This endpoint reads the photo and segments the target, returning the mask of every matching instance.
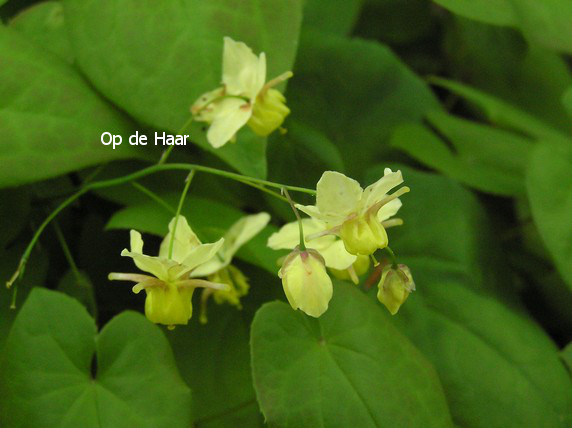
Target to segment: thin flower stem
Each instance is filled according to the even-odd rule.
[[[134,180],[131,185],[142,193],[144,194],[171,213],[171,214],[175,214],[176,210],[159,196],[155,193],[149,189]]]
[[[176,134],[177,135],[183,135],[189,128],[193,122],[195,116],[191,115],[179,130]],[[168,158],[175,146],[174,144],[168,148],[163,154],[160,159],[158,163],[160,165],[166,163],[166,162]]]
[[[54,227],[57,237],[65,257],[78,283],[80,283],[83,281],[80,273],[76,263],[72,255],[69,247],[65,238],[57,221],[54,221],[53,227]]]
[[[195,174],[195,170],[191,170],[185,181],[185,185],[179,201],[179,203],[175,215],[175,220],[169,244],[168,258],[172,259],[173,250],[177,227],[180,214],[188,191],[193,178]]]
[[[304,236],[302,220],[296,207],[295,208],[295,204],[291,198],[289,194],[287,189],[283,188],[282,192],[286,197],[296,217],[298,223],[299,229],[299,239],[300,241],[299,246],[300,250],[305,251],[306,249]]]
[[[389,255],[392,263],[392,266],[395,270],[397,267],[397,258],[395,255],[395,254],[392,249],[388,246],[384,248]]]
[[[262,185],[255,183],[247,181],[243,181],[237,180],[243,184],[250,186],[275,197],[287,203],[289,203],[288,199],[277,193],[269,189],[268,189]]]
[[[17,279],[24,274],[25,268],[32,251],[46,227],[66,208],[87,193],[94,190],[112,187],[128,183],[158,172],[180,170],[190,171],[194,170],[224,177],[250,185],[254,183],[276,188],[284,188],[288,190],[300,192],[312,195],[316,195],[314,190],[293,186],[289,186],[264,180],[246,176],[239,174],[199,165],[191,164],[164,164],[162,165],[154,165],[149,167],[121,177],[89,183],[67,198],[53,211],[47,217],[38,228],[24,252],[16,271],[6,283],[7,288],[11,288]]]

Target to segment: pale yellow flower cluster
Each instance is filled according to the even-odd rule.
[[[295,205],[291,205],[310,217],[285,225],[268,239],[268,246],[273,249],[291,249],[291,253],[285,258],[279,273],[287,299],[292,307],[317,318],[326,311],[333,294],[333,284],[327,270],[339,279],[349,279],[358,285],[360,276],[368,271],[375,252],[388,246],[387,228],[403,224],[402,220],[394,217],[401,206],[400,196],[410,191],[405,185],[390,194],[391,190],[403,184],[402,173],[387,168],[379,180],[363,189],[357,181],[335,171],[325,171],[316,186],[316,205]],[[204,288],[201,298],[201,322],[206,322],[206,305],[210,295],[218,303],[225,302],[241,308],[240,298],[249,293],[248,279],[231,262],[238,249],[262,230],[271,219],[267,212],[245,217],[236,222],[221,239],[214,243],[202,244],[183,216],[176,217],[169,223],[169,232],[162,242],[158,257],[143,255],[143,242],[139,232],[131,230],[131,251],[124,250],[121,255],[131,257],[139,269],[150,274],[110,273],[111,280],[127,280],[135,282],[134,292],[146,291],[145,314],[153,322],[168,325],[187,324],[192,314],[191,296],[197,287]],[[265,137],[280,127],[290,111],[286,105],[284,96],[273,87],[292,76],[289,71],[266,83],[266,57],[263,52],[257,57],[248,46],[226,37],[224,41],[222,68],[222,86],[201,95],[191,108],[194,120],[209,124],[207,140],[216,149],[235,139],[236,133],[246,124],[257,134]],[[415,286],[408,267],[396,264],[391,251],[392,261],[384,266],[375,264],[381,276],[378,286],[378,299],[395,315]]]
[[[302,310],[311,316],[318,317],[326,311],[332,295],[332,282],[326,271],[326,266],[338,278],[351,278],[357,285],[359,276],[369,269],[369,256],[379,249],[387,248],[388,240],[386,228],[402,224],[402,220],[393,217],[401,207],[399,196],[410,191],[406,186],[389,195],[391,190],[403,183],[401,172],[385,169],[383,178],[364,189],[356,181],[338,172],[328,171],[323,174],[317,185],[316,205],[305,206],[297,204],[297,208],[312,217],[301,221],[305,236],[304,246],[309,249],[305,251],[299,250],[298,222],[288,223],[268,239],[268,247],[275,249],[295,249],[285,261],[280,273],[287,298],[293,308]],[[394,271],[390,265],[383,273],[379,286],[378,299],[394,314],[414,288],[409,269],[399,269]],[[400,290],[398,281],[403,279],[403,285]]]

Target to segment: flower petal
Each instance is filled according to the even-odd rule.
[[[355,211],[362,196],[363,190],[357,181],[335,171],[325,171],[317,184],[316,206],[322,214],[334,214],[337,216],[346,216]]]
[[[228,37],[224,37],[223,62],[223,73],[222,80],[225,85],[227,94],[245,96],[253,101],[256,97],[264,85],[266,78],[266,60],[264,52],[258,58],[247,45],[241,42],[237,42]]]
[[[168,227],[169,231],[163,240],[160,247],[159,257],[165,258],[169,258],[169,249],[172,233],[176,222],[177,226],[175,232],[175,237],[173,243],[172,260],[181,263],[190,252],[194,248],[200,245],[201,243],[197,236],[193,231],[184,216],[180,215],[177,221],[175,217],[171,220]]]
[[[207,140],[214,148],[218,148],[226,144],[248,121],[252,114],[252,106],[247,102],[241,99],[233,98],[227,98],[216,103],[215,110],[212,114],[212,122],[207,134]]]
[[[378,212],[377,217],[380,222],[382,222],[388,219],[393,216],[398,212],[402,205],[401,199],[397,198],[382,206]]]
[[[185,271],[188,272],[205,263],[211,259],[215,256],[222,246],[224,242],[224,237],[214,243],[202,244],[192,249],[186,258],[180,263],[186,267]]]
[[[365,211],[376,203],[383,199],[389,191],[403,182],[403,179],[401,171],[392,172],[390,168],[385,168],[383,177],[376,182],[369,186],[364,190],[362,198],[360,202],[360,207],[362,211]]]
[[[329,235],[314,239],[308,240],[309,236],[322,232],[327,229],[326,223],[322,221],[314,219],[303,219],[302,222],[305,238],[305,243],[308,248],[316,249],[320,252],[334,243],[337,237]],[[272,234],[268,239],[267,246],[274,250],[285,249],[294,249],[299,243],[299,229],[297,221],[284,225],[279,231]]]
[[[343,270],[348,268],[357,260],[357,256],[350,254],[345,248],[343,241],[338,239],[330,245],[320,250],[320,253],[324,259],[326,267],[339,270]]]
[[[219,257],[213,258],[195,269],[192,273],[192,277],[208,276],[229,265],[238,249],[256,235],[267,225],[270,220],[270,215],[264,212],[257,214],[243,217],[233,224],[224,236],[224,243],[219,252]]]
[[[157,257],[153,257],[138,253],[129,251],[125,249],[121,252],[121,256],[131,257],[138,268],[143,271],[147,272],[164,281],[167,281],[169,277],[168,272],[171,267],[177,263]]]

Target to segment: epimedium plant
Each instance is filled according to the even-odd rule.
[[[556,0],[535,7],[524,0],[510,0],[491,11],[484,1],[468,5],[453,0],[435,2],[461,16],[495,25],[509,25],[528,39],[530,57],[518,65],[512,50],[510,66],[521,67],[522,87],[541,85],[546,110],[530,101],[530,96],[502,88],[505,78],[469,80],[465,66],[478,64],[487,76],[505,72],[489,64],[504,51],[527,44],[513,34],[503,35],[504,44],[485,50],[469,34],[496,34],[492,27],[436,13],[427,1],[42,1],[0,27],[0,127],[7,161],[0,173],[0,270],[9,286],[0,292],[0,426],[567,426],[572,419],[569,347],[562,352],[548,334],[564,330],[570,321],[567,228],[571,72],[550,49],[569,52]],[[537,323],[520,301],[523,285],[514,279],[498,223],[507,222],[506,201],[514,202],[520,215],[531,216],[534,230],[521,233],[526,244],[510,250],[510,262],[530,248],[543,263],[519,262],[533,272],[527,282],[539,281],[536,292],[557,297],[547,304],[562,330],[554,330],[533,310]],[[451,58],[451,67],[476,87],[441,78],[429,78],[440,93],[449,92],[444,104],[430,87],[403,63],[404,57],[419,74],[429,65],[409,48],[427,37],[432,26],[405,31],[404,16],[429,20],[456,32],[446,35],[453,46],[463,40],[465,58]],[[168,146],[165,150],[123,144],[113,149],[97,142],[103,132],[127,136],[155,131],[190,135],[191,146]],[[559,78],[541,80],[531,63],[537,60]],[[558,32],[539,33],[535,26],[552,25]],[[485,200],[463,185],[495,196]],[[442,175],[417,170],[420,162]],[[538,10],[546,22],[533,25]]]

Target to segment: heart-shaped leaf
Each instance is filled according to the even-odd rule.
[[[12,327],[3,356],[0,383],[1,400],[0,405],[0,420],[3,426],[17,427],[96,427],[115,426],[160,427],[188,427],[191,422],[190,391],[179,376],[167,341],[159,329],[147,321],[142,315],[127,311],[109,322],[99,334],[93,321],[79,302],[61,293],[35,288],[30,294]]]
[[[334,295],[327,312],[318,319],[311,318],[281,302],[266,303],[256,314],[251,329],[251,349],[254,383],[260,405],[269,425],[306,427],[327,426],[451,426],[449,413],[440,383],[431,366],[425,359],[393,326],[378,304],[359,291],[355,286],[337,282],[334,286]]]

